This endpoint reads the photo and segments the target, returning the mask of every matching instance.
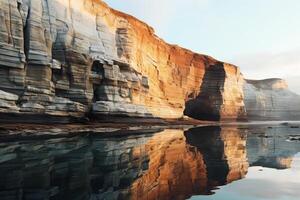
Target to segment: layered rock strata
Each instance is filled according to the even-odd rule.
[[[250,120],[295,120],[300,119],[300,96],[290,91],[287,84],[284,80],[280,79],[268,79],[264,80],[245,80],[244,90],[245,98],[245,104],[247,115]]]
[[[66,122],[91,118],[104,119],[108,117],[165,118],[180,118],[186,116],[202,120],[237,120],[246,119],[247,114],[252,118],[270,118],[275,119],[300,118],[299,112],[290,112],[292,108],[299,107],[299,97],[280,87],[274,80],[258,81],[245,81],[238,67],[230,64],[218,61],[211,57],[195,53],[175,45],[168,44],[156,36],[153,29],[146,24],[133,17],[110,8],[103,1],[83,0],[0,0],[0,94],[0,120],[5,121],[39,122],[46,121]]]
[[[68,119],[81,118],[89,114],[96,116],[119,116],[142,117],[179,118],[184,114],[199,119],[237,119],[245,115],[243,102],[242,77],[237,67],[216,60],[208,56],[198,54],[174,45],[169,45],[155,35],[152,28],[135,18],[110,8],[102,1],[82,0],[0,0],[0,78],[1,82],[0,91],[4,94],[1,98],[1,112],[6,114],[15,120],[17,116],[21,116],[21,121],[28,117],[22,116],[35,116],[35,120],[41,116],[46,115],[51,119],[56,117]]]

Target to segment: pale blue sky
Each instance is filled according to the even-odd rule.
[[[241,67],[243,74],[248,78],[255,78],[257,79],[275,77],[288,79],[291,89],[300,93],[300,0],[105,0],[111,7],[130,14],[146,22],[156,30],[156,34],[167,42],[185,47],[197,52],[210,55],[220,60],[232,63]]]

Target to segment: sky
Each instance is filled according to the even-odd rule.
[[[142,20],[154,28],[157,35],[169,43],[176,44],[202,54],[210,55],[219,60],[231,63],[240,67],[245,77],[250,79],[279,78],[283,78],[288,81],[291,90],[300,94],[300,0],[104,0],[112,7],[132,15]]]

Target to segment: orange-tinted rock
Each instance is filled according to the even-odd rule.
[[[198,54],[175,45],[168,44],[154,34],[154,30],[146,24],[133,17],[112,9],[102,2],[89,0],[21,1],[14,0],[10,1],[0,0],[0,11],[4,17],[4,22],[1,26],[0,77],[1,83],[0,90],[18,95],[17,105],[20,109],[12,110],[17,116],[28,115],[60,117],[70,117],[81,118],[89,111],[95,116],[116,116],[178,118],[182,117],[187,104],[186,115],[199,119],[209,119],[218,120],[243,118],[245,114],[243,101],[242,78],[239,69],[235,66],[218,61],[208,56]]]
[[[216,63],[218,64],[209,67],[206,70],[201,87],[200,92],[197,97],[193,93],[189,95],[189,99],[186,103],[184,114],[191,117],[202,120],[230,120],[245,119],[246,115],[244,107],[244,98],[242,90],[244,81],[243,77],[238,69],[231,65],[222,63]]]
[[[198,96],[199,101],[190,109],[197,113],[184,112],[188,116],[200,119],[223,119],[225,118],[236,119],[244,116],[243,92],[242,88],[243,84],[243,79],[238,68],[232,65],[220,62],[208,56],[198,54],[174,45],[169,45],[155,35],[153,29],[147,25],[132,17],[123,13],[107,8],[105,4],[100,4],[98,10],[100,12],[106,9],[105,21],[112,27],[117,30],[117,35],[123,33],[120,40],[121,46],[118,50],[118,59],[130,64],[134,69],[148,77],[149,81],[149,93],[141,98],[141,94],[133,93],[132,103],[145,105],[154,116],[165,118],[178,118],[182,117],[186,102]],[[207,105],[211,108],[207,112]],[[198,109],[193,108],[196,106]]]

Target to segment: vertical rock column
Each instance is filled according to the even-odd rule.
[[[47,1],[33,0],[29,0],[20,5],[23,11],[24,25],[24,45],[27,63],[25,68],[26,72],[26,85],[24,94],[21,99],[22,104],[21,107],[21,111],[28,112],[36,111],[37,112],[44,112],[46,106],[52,103],[54,95],[54,86],[51,80],[52,76],[51,61],[52,63],[52,40],[50,18],[49,14],[50,12]]]
[[[55,4],[57,13],[56,17],[57,35],[53,48],[53,59],[58,61],[61,65],[55,70],[54,79],[56,91],[56,95],[61,97],[68,98],[73,101],[81,103],[87,106],[90,104],[93,98],[93,88],[92,79],[90,79],[93,62],[91,56],[89,55],[90,51],[90,47],[89,36],[85,34],[84,30],[89,30],[89,21],[75,8],[77,1],[70,1],[68,5],[65,5],[57,3]]]
[[[24,79],[25,75],[24,71],[25,57],[24,51],[23,28],[23,23],[21,15],[20,7],[20,3],[15,0],[8,1],[6,0],[0,0],[0,82],[1,80],[0,90],[3,90],[7,92],[11,92],[16,94],[20,94],[23,90],[24,86]]]

